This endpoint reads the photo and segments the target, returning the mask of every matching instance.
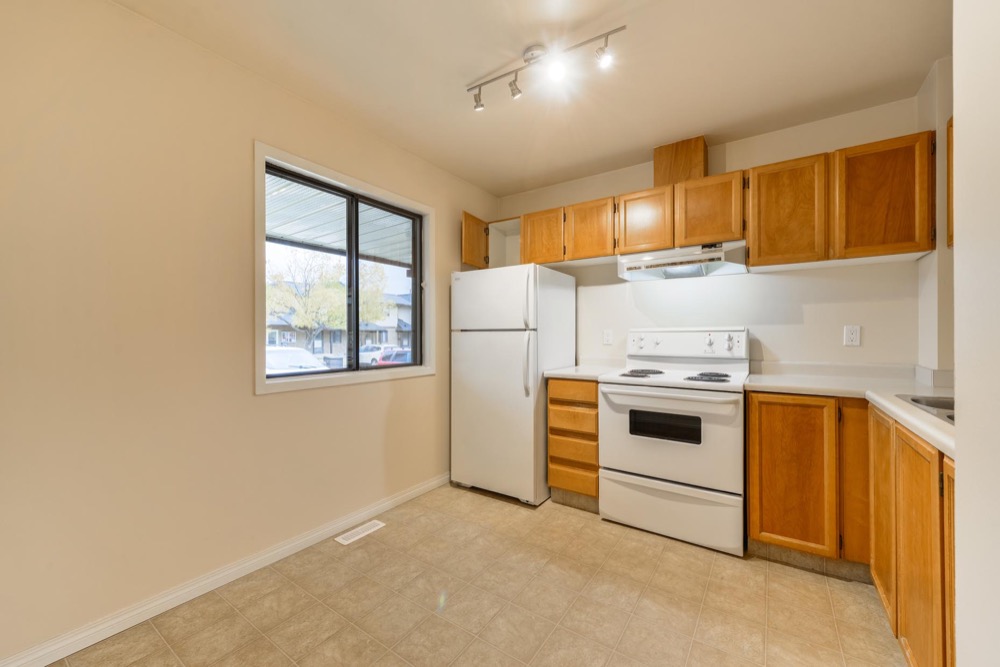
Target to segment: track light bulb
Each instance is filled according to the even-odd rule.
[[[514,78],[509,84],[512,99],[516,100],[522,95],[522,91],[520,89],[517,84],[517,79],[516,74]]]
[[[485,107],[481,99],[481,89],[474,94],[474,111],[481,111],[485,109]]]
[[[566,76],[566,66],[561,60],[555,59],[550,62],[548,66],[548,72],[550,79],[554,82],[560,82],[564,80]]]
[[[596,57],[598,64],[601,69],[607,69],[613,64],[613,54],[605,47],[599,47],[596,52]]]

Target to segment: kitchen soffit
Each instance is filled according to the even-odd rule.
[[[397,145],[499,196],[651,160],[653,146],[705,133],[713,145],[913,96],[935,60],[951,54],[951,0],[789,0],[685,2],[646,0],[438,0],[431,2],[308,0],[293,3],[280,0],[116,0],[121,4],[286,88],[368,128]],[[474,113],[465,87],[518,63],[525,46],[539,42],[556,48],[625,23],[629,27],[613,44],[617,60],[611,72],[601,72],[585,56],[561,89],[550,86],[540,73],[528,72],[518,80],[525,95],[514,102],[502,85],[484,92],[485,113]]]

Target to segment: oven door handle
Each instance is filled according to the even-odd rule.
[[[685,395],[643,391],[635,389],[621,389],[600,385],[600,391],[606,395],[616,395],[649,398],[655,398],[679,400],[695,402],[718,404],[730,404],[739,403],[742,399],[742,395],[736,394],[730,397],[722,398],[718,397]]]

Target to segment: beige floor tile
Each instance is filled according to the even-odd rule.
[[[249,622],[262,632],[266,632],[277,625],[313,605],[317,600],[290,582],[285,585],[253,600],[244,606],[240,611]]]
[[[404,551],[413,546],[423,538],[426,534],[414,528],[399,524],[391,524],[391,523],[371,534],[372,536],[384,545],[391,548]]]
[[[271,567],[285,576],[294,580],[299,578],[313,570],[328,565],[331,561],[335,560],[331,555],[315,546],[301,550],[271,565]]]
[[[475,639],[452,665],[452,667],[518,667],[524,664],[519,661],[480,639]]]
[[[315,604],[310,608],[287,620],[267,633],[267,637],[294,660],[298,660],[348,624],[343,617],[320,604]]]
[[[495,562],[500,555],[488,553],[459,551],[439,568],[445,570],[451,574],[466,581],[471,581],[484,570]]]
[[[68,657],[67,661],[71,667],[123,667],[166,647],[165,642],[148,621],[132,627]]]
[[[396,551],[391,551],[368,572],[367,576],[397,591],[418,575],[427,569],[428,565],[416,559]]]
[[[753,558],[741,559],[728,555],[718,554],[714,560],[710,579],[729,584],[759,595],[764,595],[766,590],[767,572],[766,560]]]
[[[685,664],[691,642],[691,638],[663,628],[661,623],[632,615],[615,651],[647,665],[661,665],[665,667],[681,666]]]
[[[454,544],[433,533],[423,538],[408,550],[408,554],[432,566],[441,567],[461,554],[461,550],[456,548]]]
[[[823,573],[789,565],[779,562],[769,561],[767,565],[769,574],[779,575],[786,578],[790,578],[809,582],[820,585],[828,585],[829,579]]]
[[[518,542],[512,545],[497,561],[497,565],[510,565],[534,574],[538,573],[555,554],[542,548],[522,542]]]
[[[294,664],[273,644],[265,638],[261,638],[229,654],[214,664],[215,667],[290,667]]]
[[[709,580],[707,576],[684,570],[675,569],[672,564],[661,560],[649,583],[649,585],[670,594],[700,602],[705,596]]]
[[[365,667],[374,663],[387,652],[387,648],[372,637],[355,626],[350,624],[322,643],[305,657],[298,661],[299,667],[332,667],[336,666]]]
[[[133,663],[128,667],[183,667],[181,662],[175,655],[171,649],[166,648],[144,657]]]
[[[575,592],[581,591],[587,584],[597,571],[596,567],[587,565],[563,556],[559,555],[550,559],[541,570],[538,577],[548,582]]]
[[[254,599],[272,591],[286,584],[288,580],[276,571],[269,567],[265,567],[250,573],[219,588],[215,591],[231,604],[239,609]]]
[[[394,594],[357,623],[358,627],[385,645],[391,647],[419,623],[428,616],[430,612],[397,594]]]
[[[323,566],[307,572],[294,580],[296,584],[315,597],[321,599],[328,597],[362,576],[361,572],[350,567],[341,562],[335,560]]]
[[[566,557],[595,568],[599,568],[603,565],[614,548],[614,543],[607,546],[601,546],[580,538],[576,538],[565,547],[562,554]]]
[[[464,581],[444,571],[434,568],[428,568],[401,588],[399,593],[419,605],[432,611],[443,610],[453,595],[467,585]]]
[[[214,592],[209,592],[151,619],[152,624],[168,643],[176,643],[196,632],[217,622],[225,617],[236,613],[233,607]]]
[[[260,637],[260,633],[241,617],[232,615],[189,637],[173,647],[175,654],[189,667],[206,667],[222,657]]]
[[[554,628],[554,624],[517,606],[509,605],[494,617],[479,634],[481,638],[508,654],[524,662],[529,662]]]
[[[393,594],[392,590],[366,577],[358,577],[323,600],[326,605],[352,622],[357,622]]]
[[[507,600],[512,600],[517,597],[527,584],[534,576],[534,572],[521,568],[516,565],[497,562],[491,565],[473,579],[472,584]]]
[[[473,635],[436,615],[431,615],[393,647],[393,651],[415,667],[437,667],[441,665],[447,665],[457,658],[469,643],[474,639]]]
[[[545,581],[544,575],[540,574],[527,585],[515,599],[514,603],[557,624],[578,594],[570,590]]]
[[[654,588],[647,587],[638,601],[634,613],[639,616],[651,620],[660,622],[673,631],[693,637],[701,609],[701,603],[670,595]]]
[[[768,633],[766,651],[766,664],[770,667],[843,667],[844,659],[840,651],[810,643],[799,637],[790,635],[771,628]]]
[[[607,571],[601,570],[596,573],[583,590],[583,594],[594,600],[603,602],[631,612],[634,608],[643,590],[643,585],[633,579]]]
[[[858,624],[868,624],[889,630],[890,626],[886,612],[873,586],[852,582],[830,581],[830,590],[834,613],[837,618]]]
[[[872,584],[871,572],[869,564],[852,562],[844,560],[838,560],[829,559],[824,562],[825,569],[824,573],[828,576],[850,581],[868,584]]]
[[[769,572],[767,587],[767,598],[781,602],[793,605],[819,613],[833,615],[833,611],[828,587],[824,582],[820,584],[804,579],[792,578]]]
[[[660,564],[667,564],[677,571],[698,574],[706,577],[710,575],[712,566],[716,558],[716,552],[683,542],[667,539],[660,560]]]
[[[484,527],[471,522],[460,519],[450,523],[439,530],[435,533],[438,537],[457,545],[466,545],[475,538],[482,535],[488,531]]]
[[[338,559],[347,566],[364,573],[368,572],[389,555],[393,551],[369,535],[350,545],[347,551]]]
[[[437,612],[445,618],[473,633],[479,633],[501,609],[507,605],[505,600],[482,589],[472,586],[467,586],[451,597],[446,603],[443,608]]]
[[[606,604],[597,602],[585,597],[578,597],[560,622],[560,625],[576,633],[612,648],[617,644],[629,619],[629,614],[619,609]]]
[[[391,651],[386,653],[373,664],[373,667],[410,667],[410,664]]]
[[[534,667],[603,667],[609,658],[612,650],[595,642],[582,638],[564,629],[557,627],[545,642],[530,664]]]
[[[766,599],[764,595],[756,593],[754,589],[750,589],[713,579],[709,583],[703,604],[714,608],[752,621],[759,622],[765,617],[766,607]]]
[[[878,626],[851,623],[843,620],[838,620],[837,625],[841,643],[841,649],[845,655],[885,667],[904,666],[906,663],[898,643],[889,630]]]
[[[829,615],[817,613],[778,601],[773,599],[768,606],[767,615],[767,623],[769,627],[811,643],[835,650],[840,652],[840,644],[835,618]]]
[[[50,663],[45,667],[68,667],[68,664],[65,659],[62,659],[52,663]]]
[[[699,619],[695,638],[699,641],[757,664],[764,664],[765,626],[761,623],[753,623],[739,617],[719,611],[705,606]]]
[[[616,547],[602,566],[601,570],[622,576],[628,577],[642,584],[646,584],[651,578],[657,567],[658,561],[657,557],[637,555],[632,553],[618,551]]]
[[[725,652],[712,646],[695,641],[692,645],[688,658],[687,667],[749,667],[755,664],[736,656]]]
[[[418,517],[409,522],[408,528],[417,532],[422,535],[427,535],[442,528],[449,523],[452,519],[446,515],[437,511],[431,510],[425,512]]]
[[[611,657],[608,663],[608,667],[640,667],[643,664],[618,652],[614,652]]]
[[[394,526],[405,526],[422,515],[425,510],[419,506],[408,502],[388,510],[379,515],[377,519],[387,524],[386,527],[379,530],[371,535],[377,535]]]
[[[523,537],[523,541],[531,545],[536,546],[554,552],[560,552],[566,549],[576,536],[573,530],[570,528],[548,524],[543,525],[529,532]]]

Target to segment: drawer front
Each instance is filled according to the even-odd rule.
[[[598,432],[598,417],[596,408],[590,408],[554,405],[550,404],[548,412],[549,422],[549,429],[564,430],[588,434],[596,436]]]
[[[598,471],[591,471],[550,463],[548,469],[548,482],[549,486],[593,497],[598,497]]]
[[[562,459],[596,467],[598,463],[598,446],[597,442],[562,436],[550,435],[548,439],[548,453],[550,457]]]
[[[565,401],[596,404],[597,402],[597,382],[586,381],[555,379],[548,380],[548,395],[549,399]]]

